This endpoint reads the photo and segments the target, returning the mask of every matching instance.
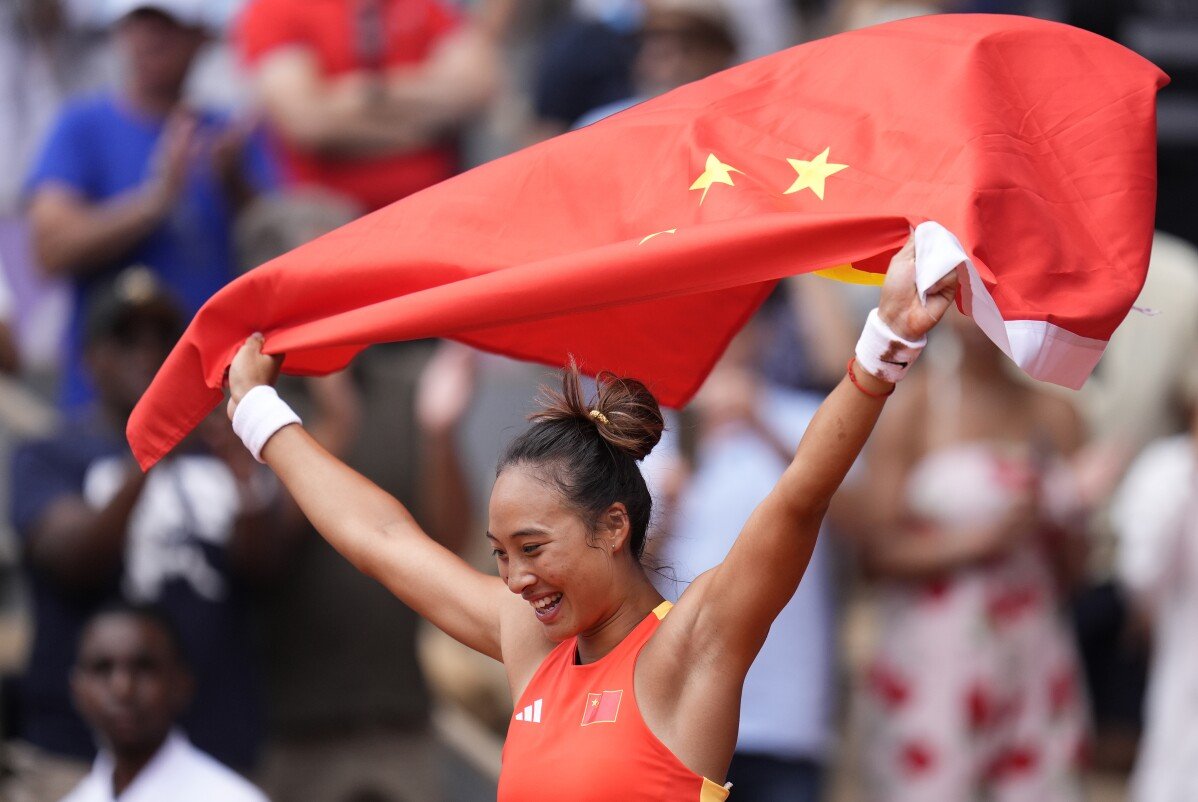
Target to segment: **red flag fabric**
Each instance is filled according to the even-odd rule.
[[[684,405],[732,337],[782,276],[825,269],[836,277],[867,281],[882,270],[915,223],[934,219],[969,259],[966,301],[992,338],[1035,377],[1080,386],[1141,288],[1147,265],[1155,202],[1155,92],[1168,80],[1154,65],[1111,41],[1064,25],[1014,16],[946,15],[911,19],[819,40],[725,71],[592,125],[488,164],[384,208],[246,274],[213,297],[198,313],[129,420],[128,437],[140,464],[147,468],[168,451],[220,401],[224,370],[248,334],[263,331],[268,353],[285,353],[284,372],[316,375],[338,370],[370,343],[445,336],[494,352],[560,367],[572,353],[585,371],[610,370],[645,380],[666,405]]]

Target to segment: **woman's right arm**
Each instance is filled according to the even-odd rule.
[[[277,475],[309,520],[327,541],[361,571],[381,583],[415,611],[461,643],[501,661],[500,622],[510,594],[499,578],[480,573],[426,535],[399,501],[327,452],[299,425],[287,425],[274,434],[262,449],[262,458]],[[230,368],[230,418],[244,394],[257,385],[272,384],[278,373],[279,358],[261,354],[262,336],[255,335],[240,349]]]

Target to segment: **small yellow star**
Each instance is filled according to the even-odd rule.
[[[787,159],[790,164],[798,173],[798,177],[792,185],[784,194],[791,194],[806,189],[811,189],[820,200],[824,200],[825,182],[826,178],[848,167],[847,164],[827,163],[830,147],[810,161]]]
[[[598,707],[599,703],[599,699],[592,699],[591,703],[593,707]]]
[[[742,172],[722,162],[713,154],[708,155],[704,173],[698,177],[691,186],[690,190],[702,189],[703,193],[700,202],[701,206],[708,191],[713,184],[719,183],[734,186],[731,173],[740,173]]]

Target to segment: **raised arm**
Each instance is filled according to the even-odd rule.
[[[700,577],[679,603],[691,607],[700,635],[693,647],[696,651],[715,652],[724,664],[746,671],[764,641],[772,622],[794,593],[810,559],[821,522],[833,496],[867,440],[894,385],[868,373],[855,363],[852,376],[846,375],[821,406],[808,427],[793,460],[774,489],[752,514],[723,563]],[[956,273],[951,273],[929,291],[926,306],[919,301],[914,281],[914,243],[910,240],[892,260],[883,288],[878,314],[883,322],[904,340],[917,341],[936,324],[956,295]]]
[[[262,449],[262,456],[321,535],[362,572],[376,579],[423,617],[464,644],[500,661],[500,614],[510,594],[499,579],[474,570],[462,560],[427,536],[400,502],[323,449],[300,425],[288,425],[273,434]],[[239,351],[230,367],[230,418],[248,391],[260,385],[272,384],[278,373],[279,358],[262,355],[262,336],[254,335]]]
[[[422,441],[419,492],[423,507],[416,510],[430,534],[440,543],[456,553],[460,554],[475,518],[464,465],[460,459],[456,438],[473,396],[477,361],[470,347],[444,340],[422,371],[417,387],[415,408]]]

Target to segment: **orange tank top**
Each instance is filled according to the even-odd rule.
[[[559,644],[543,661],[517,703],[504,747],[497,802],[580,802],[621,800],[628,802],[723,802],[729,791],[688,769],[649,729],[641,717],[634,692],[633,677],[637,657],[672,605],[664,601],[611,652],[588,666],[575,664],[576,637]]]

